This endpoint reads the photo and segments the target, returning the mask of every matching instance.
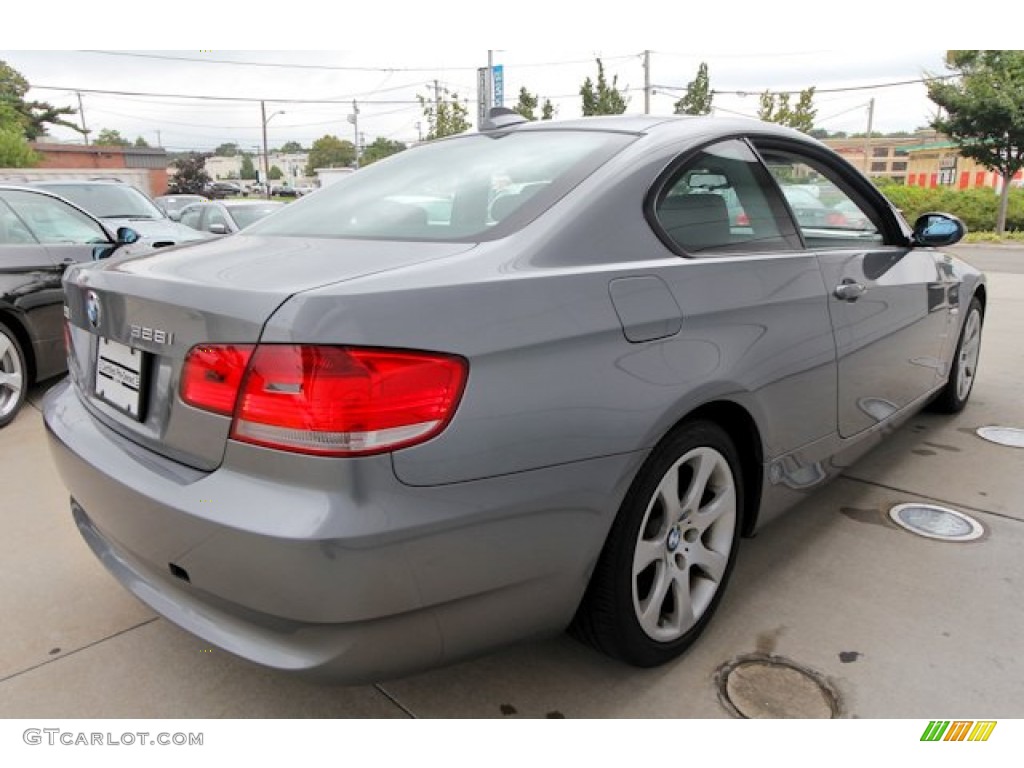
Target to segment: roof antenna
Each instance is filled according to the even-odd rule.
[[[526,118],[508,107],[492,107],[489,111],[487,117],[479,127],[479,131],[493,131],[520,124],[529,122]]]

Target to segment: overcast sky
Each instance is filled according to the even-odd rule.
[[[269,142],[272,147],[293,139],[307,146],[326,133],[352,139],[351,104],[288,103],[283,100],[359,100],[359,127],[367,143],[380,136],[407,142],[418,139],[418,122],[426,130],[417,95],[431,96],[434,81],[470,100],[471,119],[476,113],[476,68],[487,64],[487,50],[418,50],[397,46],[369,51],[295,51],[163,50],[108,52],[66,51],[3,51],[0,56],[22,73],[33,86],[53,86],[58,91],[34,87],[29,97],[78,108],[75,89],[171,94],[176,97],[82,94],[86,123],[95,136],[100,128],[112,128],[133,141],[137,136],[172,149],[209,149],[228,141],[253,149],[260,143],[260,99],[267,100]],[[818,126],[831,130],[864,131],[867,125],[867,102],[874,97],[874,128],[883,131],[908,130],[926,124],[934,108],[920,82],[884,88],[885,84],[916,79],[927,73],[944,74],[943,50],[894,50],[866,57],[861,51],[836,51],[805,44],[718,51],[710,45],[684,50],[654,48],[651,55],[652,113],[671,115],[674,103],[703,60],[708,63],[713,90],[744,91],[748,96],[717,94],[714,105],[723,113],[755,115],[761,90],[798,90],[813,85],[819,90],[865,86],[873,88],[835,93],[818,93]],[[619,88],[629,88],[629,112],[644,111],[641,47],[619,47],[600,50],[511,48],[494,52],[494,63],[504,65],[505,105],[514,106],[520,86],[554,102],[558,118],[580,116],[579,87],[587,75],[596,78],[595,55],[603,59],[609,79],[617,76]],[[184,96],[249,98],[252,102],[189,99]],[[65,141],[77,134],[58,128],[52,135]],[[254,67],[246,62],[279,65]]]

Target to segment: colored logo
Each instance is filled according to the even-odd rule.
[[[996,726],[997,721],[930,721],[921,737],[920,741],[987,741]]]
[[[95,292],[89,290],[86,300],[86,312],[89,323],[94,328],[99,327],[101,316],[101,310],[99,298]]]

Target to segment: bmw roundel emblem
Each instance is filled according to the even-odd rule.
[[[674,552],[678,547],[681,541],[681,534],[678,528],[673,528],[670,532],[667,539],[667,547],[670,552]]]
[[[99,298],[95,292],[89,291],[86,298],[86,312],[89,323],[94,329],[99,326],[101,318],[101,307]]]

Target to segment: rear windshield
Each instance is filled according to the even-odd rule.
[[[252,235],[272,235],[461,241],[475,241],[507,235],[537,216],[633,139],[631,135],[601,132],[552,130],[472,135],[421,146],[366,167],[317,192],[294,203],[276,215],[246,229]]]
[[[162,212],[139,191],[125,184],[80,184],[68,183],[39,185],[48,191],[69,200],[95,216],[102,218],[125,218],[156,219],[163,218]]]
[[[239,228],[244,228],[278,211],[285,204],[272,202],[267,204],[255,205],[227,205],[225,206],[235,221]]]

